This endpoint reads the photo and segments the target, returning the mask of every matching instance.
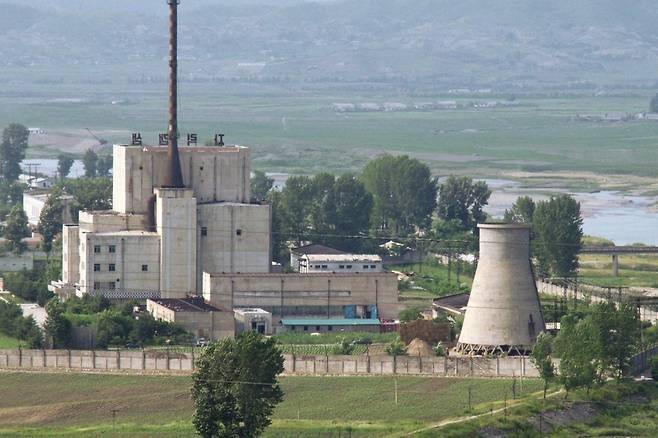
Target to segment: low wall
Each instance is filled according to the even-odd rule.
[[[538,372],[527,357],[511,357],[491,358],[467,357],[367,356],[325,356],[284,354],[284,373],[296,375],[410,375],[504,377],[538,377]],[[126,371],[141,372],[178,372],[189,373],[194,370],[195,353],[161,352],[146,352],[130,350],[116,351],[72,350],[0,350],[0,369],[53,369]]]

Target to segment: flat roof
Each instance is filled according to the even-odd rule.
[[[312,277],[337,278],[360,277],[393,277],[397,278],[397,275],[391,272],[334,272],[328,271],[326,272],[294,273],[234,273],[218,272],[212,273],[204,272],[214,278],[284,278],[282,279],[291,278],[306,279]]]
[[[220,311],[222,310],[210,304],[200,297],[189,297],[182,299],[148,299],[151,301],[176,312],[203,312]]]
[[[377,325],[381,324],[379,319],[361,319],[329,318],[321,319],[323,318],[301,319],[286,319],[281,320],[283,326],[296,326],[319,325],[346,326],[356,326]]]
[[[151,237],[159,237],[159,234],[157,232],[153,232],[141,230],[124,230],[122,231],[118,231],[96,232],[91,232],[94,236],[105,237],[120,236],[131,237],[135,236],[142,237],[140,236]]]
[[[455,294],[441,297],[433,300],[433,304],[438,307],[443,308],[451,309],[457,312],[463,313],[463,309],[467,306],[470,294],[466,293],[459,293]]]
[[[305,254],[301,257],[305,257],[309,262],[318,262],[322,261],[335,262],[373,262],[375,263],[383,261],[379,255],[363,254]]]
[[[334,248],[319,244],[310,244],[299,247],[290,249],[293,254],[304,254],[308,255],[313,254],[346,254],[345,252]]]

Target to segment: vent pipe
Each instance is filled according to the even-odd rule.
[[[181,0],[167,0],[170,8],[170,15],[169,32],[170,36],[169,49],[169,112],[168,135],[168,161],[166,173],[164,181],[164,187],[171,188],[184,188],[178,148],[178,131],[177,108],[178,93],[177,84],[177,77],[178,63],[177,58],[178,6]]]

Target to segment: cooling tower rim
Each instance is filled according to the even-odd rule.
[[[498,224],[487,223],[477,224],[477,228],[484,229],[519,229],[529,230],[533,227],[528,224],[514,223],[504,224],[496,223]]]

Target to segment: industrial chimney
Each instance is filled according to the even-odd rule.
[[[478,264],[456,352],[472,355],[494,354],[525,355],[530,352],[538,336],[545,328],[530,259],[530,226],[519,224],[479,224],[480,238],[480,250]]]
[[[167,0],[169,5],[170,13],[170,22],[169,27],[170,35],[169,58],[170,75],[169,80],[169,112],[168,135],[168,160],[167,169],[164,181],[164,187],[171,188],[184,188],[179,155],[178,144],[177,97],[178,99],[177,80],[177,72],[178,68],[177,53],[178,7],[180,0]]]

